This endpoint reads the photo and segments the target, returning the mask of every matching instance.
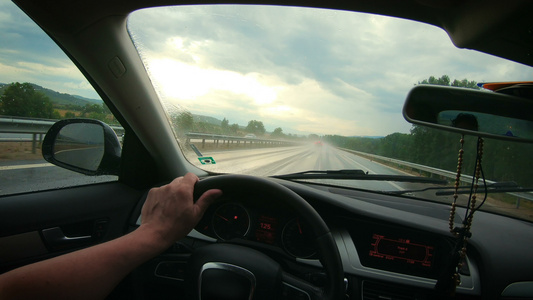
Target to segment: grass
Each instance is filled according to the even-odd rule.
[[[0,142],[0,161],[21,160],[37,160],[42,159],[41,149],[41,145],[38,143],[34,153],[32,153],[32,142]]]
[[[519,218],[530,221],[533,221],[533,202],[507,193],[491,193],[487,198],[486,204],[483,209],[489,211],[494,212],[499,214],[503,214]],[[415,176],[420,176],[429,177],[430,174],[416,170],[387,161],[378,160],[369,156],[360,155],[370,160],[378,162],[389,167],[409,174]],[[478,190],[478,200],[479,198],[481,201],[482,189],[481,186]]]

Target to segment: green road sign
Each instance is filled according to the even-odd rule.
[[[198,157],[198,158],[202,165],[211,164],[216,164],[215,160],[211,157]]]

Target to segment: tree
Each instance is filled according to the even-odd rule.
[[[262,122],[260,121],[254,120],[250,120],[252,121],[249,121],[247,126],[246,129],[247,132],[252,133],[258,135],[263,135],[266,131]]]
[[[237,134],[237,133],[239,129],[239,125],[236,123],[235,123],[231,125],[229,129],[232,134]]]
[[[189,111],[184,111],[179,114],[179,115],[175,117],[175,122],[177,125],[179,130],[184,130],[188,131],[192,129],[194,124],[194,120],[192,115]]]
[[[69,111],[67,111],[64,116],[66,119],[75,118],[76,116],[73,112]]]
[[[428,79],[424,79],[421,83],[420,81],[419,84],[427,84],[442,85],[449,86],[450,84],[450,79],[448,75],[443,75],[439,78],[435,78],[434,76],[430,76]]]
[[[229,129],[229,120],[228,120],[225,118],[224,117],[221,123],[221,129],[223,133],[228,133]]]
[[[421,164],[454,171],[457,166],[457,153],[459,145],[459,134],[447,132],[440,130],[417,125],[413,125],[409,136],[410,142],[410,150],[408,155],[406,155],[406,160],[412,161]],[[467,79],[459,80],[455,79],[451,81],[448,75],[444,75],[439,78],[432,76],[418,83],[470,88],[475,89],[480,89],[475,81],[468,81]],[[465,146],[465,160],[473,160],[473,154],[475,154],[475,143],[469,139],[466,139]],[[470,172],[469,166],[464,165],[465,171]]]
[[[281,127],[279,127],[275,129],[274,130],[271,135],[271,137],[276,138],[281,138],[285,136]]]
[[[112,116],[110,111],[104,103],[100,105],[98,104],[86,104],[83,108],[80,116],[84,118],[87,118],[100,120],[105,122],[113,120],[108,120],[108,116]]]
[[[57,118],[59,114],[54,112],[53,105],[49,98],[42,93],[35,90],[30,83],[21,83],[17,82],[11,84],[5,89],[3,94],[0,97],[0,114],[4,115],[39,118]]]
[[[222,122],[221,120],[221,126],[224,130],[224,128],[228,128],[229,126],[229,120],[226,119],[226,118],[223,118]]]
[[[443,75],[439,78],[435,78],[434,76],[431,76],[427,79],[425,79],[417,84],[428,84],[441,85],[448,86],[463,87],[475,89],[480,89],[477,85],[476,81],[469,81],[466,79],[460,80],[454,79],[453,83],[452,81],[451,81],[449,76],[447,75]]]
[[[475,81],[469,81],[466,79],[464,79],[460,81],[456,79],[452,82],[451,86],[462,87],[470,88],[475,89],[480,89],[480,88]]]
[[[409,134],[394,133],[378,139],[359,137],[325,136],[325,140],[336,146],[379,155],[417,163],[420,164],[453,171],[457,169],[457,155],[460,144],[459,145],[460,136],[456,133],[448,132],[436,129],[417,125],[413,125]],[[475,81],[470,81],[466,79],[460,80],[450,80],[449,76],[444,75],[439,78],[432,76],[417,83],[422,84],[431,84],[479,89]],[[464,147],[464,161],[469,162],[474,161],[476,150],[476,139],[466,137]],[[473,173],[473,164],[464,164],[463,166],[465,173]],[[488,160],[495,161],[502,161],[506,158],[498,158],[492,157]],[[490,150],[487,150],[486,158],[490,157]],[[507,166],[512,163],[506,161]],[[487,174],[492,171],[488,168]],[[500,151],[496,153],[501,153],[504,151]],[[516,170],[513,174],[517,174]]]

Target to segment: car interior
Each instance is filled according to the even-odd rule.
[[[497,184],[487,186],[480,173],[451,171],[447,202],[424,201],[411,195],[409,189],[397,193],[365,189],[375,181],[414,182],[425,187],[446,181],[444,175],[379,177],[384,175],[356,170],[334,171],[285,168],[286,172],[251,173],[220,170],[228,153],[201,157],[202,144],[188,145],[191,139],[224,141],[221,137],[185,136],[172,123],[168,108],[160,100],[162,94],[150,73],[156,68],[147,66],[152,46],[142,40],[144,32],[134,33],[134,15],[155,7],[235,6],[278,7],[283,10],[295,7],[376,15],[411,20],[444,30],[454,46],[514,62],[529,70],[527,81],[533,79],[533,1],[437,0],[271,1],[75,0],[12,0],[14,4],[61,48],[103,100],[124,131],[119,135],[105,122],[86,119],[67,119],[54,123],[41,143],[44,160],[96,180],[91,182],[0,195],[0,274],[26,265],[115,239],[135,230],[141,223],[141,209],[151,188],[161,186],[191,171],[200,178],[195,188],[195,197],[212,188],[223,189],[223,196],[210,206],[200,222],[187,237],[133,271],[117,286],[107,299],[465,299],[533,299],[533,212],[522,218],[479,209],[475,206],[452,204],[454,192],[456,199],[477,193],[478,205]],[[457,159],[460,135],[522,146],[527,152],[533,139],[531,81],[506,92],[417,85],[397,101],[403,108],[395,111],[414,126],[454,133],[453,160]],[[503,122],[519,120],[511,136],[489,131],[483,115],[499,116]],[[251,133],[235,138],[235,145],[265,145],[269,147],[297,147],[293,144],[270,145],[258,134]],[[306,151],[323,151],[332,145],[327,140],[311,140]],[[456,173],[477,180],[465,184],[466,196],[461,195]],[[200,23],[176,25],[193,30],[199,26],[204,15],[191,10]],[[463,125],[457,112],[468,112],[476,121]],[[337,185],[336,180],[358,180],[358,188]],[[255,158],[243,156],[246,160],[231,162],[236,167],[254,163]],[[533,169],[531,160],[524,159],[522,169]],[[219,34],[217,26],[209,27],[210,34]],[[379,160],[370,153],[364,158],[370,161]],[[286,161],[305,160],[301,154]],[[522,200],[520,205],[527,209],[530,200]],[[528,199],[531,190],[521,189]],[[486,142],[485,155],[492,148]],[[71,149],[78,150],[74,156],[69,155]],[[406,32],[405,39],[416,38]],[[0,173],[9,171],[0,165]],[[493,163],[485,158],[484,166]],[[511,193],[517,188],[506,186]]]

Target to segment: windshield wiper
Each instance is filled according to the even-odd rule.
[[[496,193],[519,192],[529,192],[533,191],[533,188],[523,188],[519,186],[516,182],[511,181],[507,182],[498,182],[487,184],[487,193]],[[422,192],[430,190],[438,190],[434,195],[440,196],[444,196],[453,195],[456,189],[452,186],[448,187],[430,187],[422,189],[412,190],[391,191],[386,193],[401,195],[402,194]],[[468,186],[462,186],[458,187],[457,194],[469,194],[472,187]],[[481,188],[479,192],[484,192]]]
[[[334,179],[343,180],[341,179],[358,180],[383,181],[409,182],[428,183],[445,185],[448,181],[441,179],[414,176],[398,175],[369,174],[362,170],[354,169],[346,169],[342,170],[321,170],[307,171],[288,174],[271,176],[271,177],[275,178],[292,180],[295,179]]]
[[[518,192],[529,192],[533,191],[533,188],[524,188],[520,186],[515,182],[496,182],[491,184],[487,184],[486,193],[497,193]],[[455,191],[451,190],[443,190],[441,189],[434,194],[440,196],[453,195]],[[459,194],[465,194],[470,193],[470,187],[468,186],[459,188],[457,192]],[[481,185],[479,191],[480,192],[485,192]]]

